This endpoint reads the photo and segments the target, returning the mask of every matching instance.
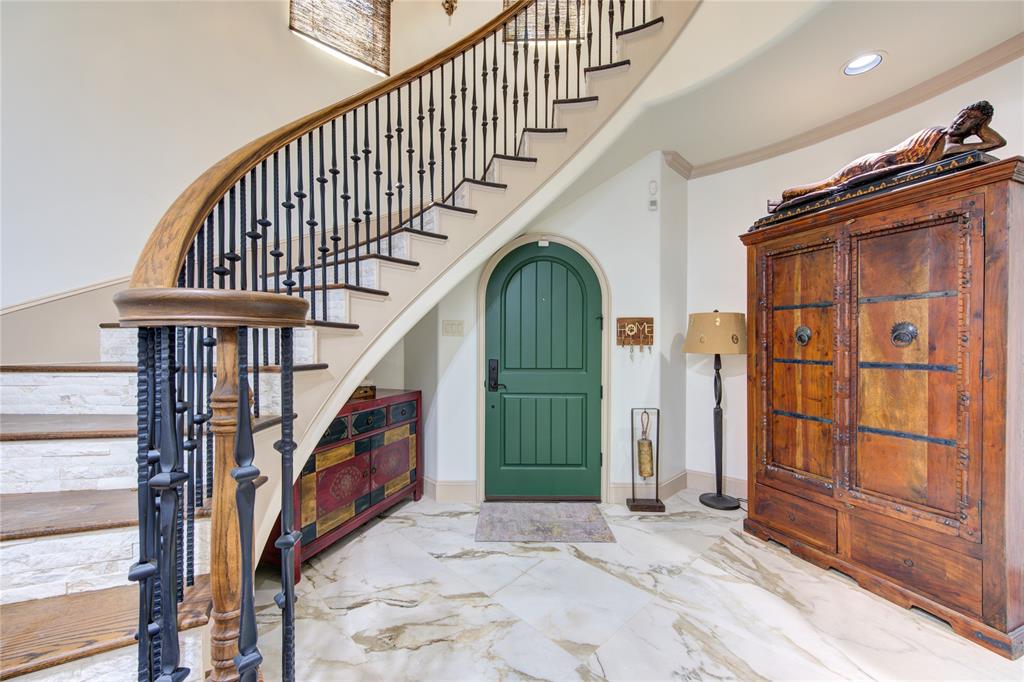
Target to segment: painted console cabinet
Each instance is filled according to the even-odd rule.
[[[296,570],[297,577],[299,565],[392,506],[409,497],[419,501],[423,493],[421,427],[421,391],[379,389],[374,399],[349,400],[331,423],[302,469],[295,490],[295,519],[301,533]],[[275,556],[273,542],[269,542],[264,556],[268,559]]]
[[[951,174],[748,232],[742,239],[748,248],[749,512],[744,528],[760,538],[776,540],[807,561],[851,575],[861,586],[905,607],[918,607],[948,622],[957,633],[1008,658],[1024,654],[1024,159],[1016,157]]]

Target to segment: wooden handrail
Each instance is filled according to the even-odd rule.
[[[220,160],[190,184],[166,211],[151,234],[139,257],[130,282],[130,288],[172,288],[176,286],[179,274],[193,239],[207,217],[224,194],[258,164],[276,151],[305,134],[348,112],[416,79],[450,60],[498,29],[535,0],[518,0],[500,14],[466,37],[418,64],[355,95],[296,120],[254,140]]]

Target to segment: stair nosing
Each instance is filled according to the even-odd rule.
[[[553,106],[598,102],[600,97],[594,95],[580,97],[557,99],[552,102]]]
[[[584,74],[586,74],[603,71],[626,66],[630,66],[631,63],[629,59],[625,59],[619,61],[601,65],[588,67],[584,67]]]
[[[137,365],[131,363],[117,362],[100,362],[96,363],[55,363],[51,364],[37,363],[29,363],[9,365],[0,365],[0,374],[81,374],[134,373],[138,371]],[[298,363],[293,366],[293,371],[298,372],[325,369],[329,366],[325,363]],[[259,372],[278,374],[281,370],[281,365],[259,365]],[[191,368],[185,368],[186,372]]]
[[[657,17],[641,24],[628,28],[615,32],[615,38],[620,38],[652,27],[664,23],[664,17]]]
[[[137,426],[129,428],[75,429],[55,430],[34,430],[16,431],[12,433],[8,430],[0,430],[0,442],[29,442],[59,440],[95,440],[118,439],[137,439]],[[127,421],[137,419],[136,414],[94,415],[66,414],[52,414],[42,415],[33,413],[26,415],[3,415],[8,417],[31,416],[59,417],[65,420],[76,417],[114,417],[123,418]],[[255,418],[252,432],[257,433],[280,424],[282,420],[281,415],[269,415]]]

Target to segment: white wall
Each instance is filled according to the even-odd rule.
[[[142,245],[167,207],[192,180],[220,158],[263,133],[378,82],[380,78],[333,57],[289,33],[287,0],[107,2],[41,2],[0,2],[0,55],[3,89],[0,129],[2,193],[0,216],[0,307],[130,274]],[[401,0],[393,5],[392,73],[416,63],[471,31],[500,10],[499,0],[463,1],[451,22],[435,0]]]
[[[964,105],[987,98],[995,108],[993,127],[1008,139],[1008,146],[994,153],[1003,158],[1024,153],[1024,59],[1019,59],[923,103],[869,125],[812,146],[756,164],[689,181],[687,285],[687,308],[692,311],[746,311],[745,249],[737,237],[765,212],[765,200],[777,200],[784,188],[824,178],[854,158],[871,151],[880,151],[897,143],[923,127],[948,124]],[[688,361],[686,413],[686,445],[688,469],[706,472],[714,472],[713,439],[711,409],[713,405],[711,359],[693,355]],[[723,357],[726,476],[746,479],[746,405],[745,356]]]
[[[662,480],[685,470],[684,451],[685,370],[680,348],[685,315],[685,229],[686,181],[665,166],[660,152],[651,154],[573,203],[552,207],[526,230],[539,235],[561,235],[581,244],[597,261],[610,286],[612,319],[606,321],[606,330],[613,330],[616,316],[650,316],[655,318],[655,345],[652,352],[634,353],[618,348],[611,350],[609,380],[605,393],[611,412],[610,453],[605,453],[612,483],[628,483],[630,475],[630,407],[662,407]],[[423,320],[406,339],[406,380],[409,386],[433,391],[425,417],[425,451],[427,476],[438,481],[474,481],[477,475],[477,388],[483,379],[478,350],[477,298],[482,274],[478,270],[466,279],[437,306],[435,313]],[[465,332],[463,337],[441,337],[443,320],[462,320]],[[659,210],[648,210],[650,182],[658,183]]]

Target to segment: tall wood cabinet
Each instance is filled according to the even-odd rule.
[[[905,607],[916,606],[948,622],[957,633],[1013,659],[1024,654],[1024,159],[1018,157],[930,180],[754,230],[741,237],[748,249],[749,513],[744,528],[758,537],[776,540],[807,561],[849,574],[863,587]]]

